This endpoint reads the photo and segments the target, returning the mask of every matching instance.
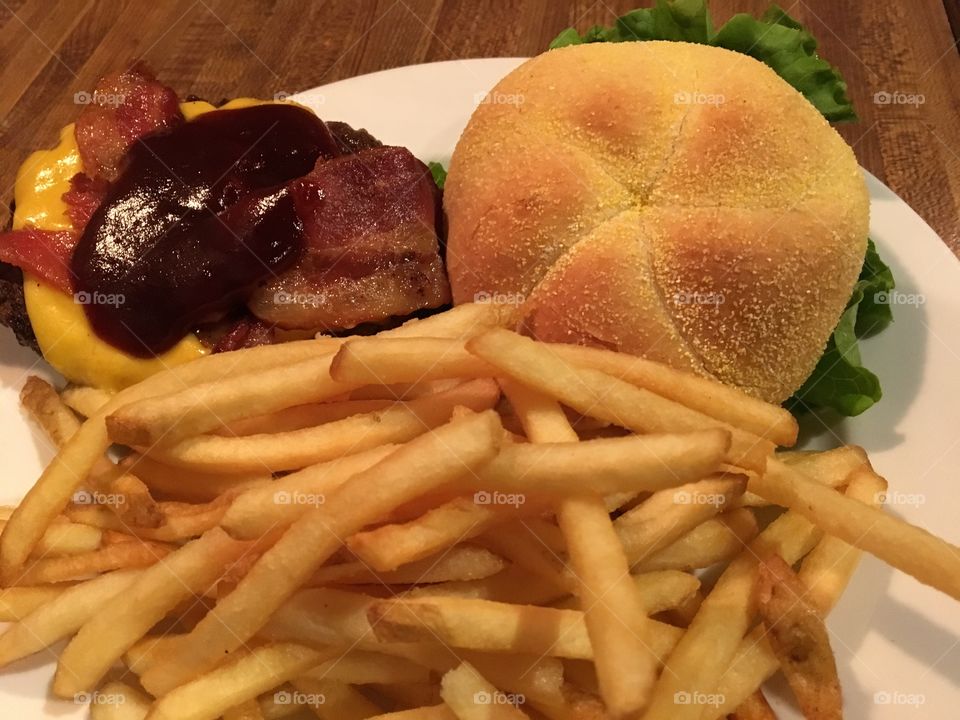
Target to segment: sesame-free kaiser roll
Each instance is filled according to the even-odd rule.
[[[868,191],[852,150],[804,97],[763,64],[747,56],[715,47],[673,42],[628,42],[578,45],[550,51],[526,62],[503,79],[474,113],[454,152],[446,184],[445,205],[449,226],[447,260],[455,303],[487,298],[517,299],[517,326],[541,340],[590,344],[634,353],[717,378],[770,401],[783,401],[810,375],[851,294],[864,257],[868,230]]]

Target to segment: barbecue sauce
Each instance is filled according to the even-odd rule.
[[[77,295],[97,336],[134,356],[149,357],[169,349],[200,323],[217,317],[233,306],[242,302],[258,283],[283,271],[296,261],[302,249],[303,227],[291,194],[297,179],[307,174],[319,159],[338,155],[336,142],[323,122],[307,110],[289,104],[272,104],[210,112],[176,128],[143,138],[130,148],[124,169],[88,223],[71,259]]]

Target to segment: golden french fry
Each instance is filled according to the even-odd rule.
[[[29,586],[0,589],[0,622],[13,622],[21,620],[40,607],[56,598],[72,586],[68,584],[60,584],[58,585],[51,585]]]
[[[237,496],[231,503],[221,522],[222,526],[236,537],[249,538],[258,537],[277,527],[285,527],[317,505],[325,503],[326,496],[358,473],[371,467],[385,458],[400,446],[391,444],[374,448],[307,467],[270,483],[251,488]]]
[[[233,661],[228,660],[205,675],[201,675],[163,695],[152,707],[146,720],[215,720],[225,711],[300,675],[318,664],[339,654],[339,650],[321,651],[290,643],[275,643],[255,648]]]
[[[408,710],[403,710],[374,716],[369,720],[457,720],[457,715],[450,709],[448,705],[443,704],[433,706],[416,708]]]
[[[344,419],[354,415],[370,413],[386,409],[395,403],[398,399],[378,399],[356,400],[345,400],[299,405],[269,414],[235,421],[216,431],[216,434],[232,437],[295,431]]]
[[[636,565],[654,556],[687,533],[724,510],[745,491],[747,478],[741,475],[715,474],[705,479],[656,492],[641,503],[623,514],[613,522],[630,564]]]
[[[726,457],[734,465],[761,472],[774,448],[773,443],[643,389],[596,370],[575,367],[563,359],[548,346],[505,330],[497,329],[472,338],[467,343],[468,350],[496,367],[503,373],[531,388],[536,389],[581,413],[642,433],[688,432],[720,427],[731,433],[731,445]]]
[[[860,447],[847,445],[823,452],[807,451],[786,451],[777,453],[776,458],[787,465],[802,472],[826,486],[837,488],[842,487],[853,472],[864,467],[870,467],[865,451]],[[755,507],[770,506],[770,502],[751,492],[746,492],[737,504],[744,506]]]
[[[37,545],[35,555],[40,558],[67,555],[74,555],[93,551],[100,547],[102,539],[102,532],[97,528],[73,522],[56,522],[49,527]]]
[[[103,603],[129,587],[142,571],[136,570],[125,570],[113,572],[73,586],[62,591],[58,596],[43,604],[20,620],[8,627],[0,637],[0,667],[42,650],[75,632],[101,609]]]
[[[803,560],[799,574],[811,601],[826,615],[839,599],[859,563],[861,551],[838,538],[826,535]],[[747,635],[741,643],[734,659],[724,674],[718,692],[724,699],[720,706],[705,713],[704,720],[719,720],[747,700],[750,694],[778,670],[779,663],[764,635],[763,627],[757,627]],[[857,501],[872,505],[879,503],[887,486],[883,479],[865,467],[855,473],[850,481],[846,494]]]
[[[704,477],[719,467],[729,444],[729,434],[719,428],[698,432],[596,439],[580,442],[573,441],[515,444],[506,445],[497,457],[483,469],[474,485],[482,491],[552,495],[590,494],[602,496],[624,491],[653,491],[676,486]]]
[[[413,585],[421,583],[437,583],[455,581],[465,581],[481,579],[497,574],[507,566],[503,559],[483,548],[469,545],[458,545],[443,552],[436,557],[428,557],[405,565],[391,571],[376,572],[360,561],[330,565],[321,568],[307,581],[306,586],[362,584]]]
[[[56,447],[61,447],[79,430],[80,422],[71,409],[64,404],[56,390],[49,383],[37,376],[31,375],[27,379],[20,393],[20,402],[31,418],[44,432]]]
[[[493,408],[499,396],[499,389],[493,380],[474,380],[433,396],[423,397],[376,412],[351,417],[316,427],[292,432],[240,437],[205,436],[189,438],[176,444],[152,449],[148,454],[168,463],[193,469],[238,472],[280,471],[300,468],[389,443],[405,442],[449,420],[456,406],[465,406],[477,412]]]
[[[340,382],[367,385],[422,382],[426,380],[461,378],[494,377],[496,373],[494,368],[466,350],[462,339],[420,338],[374,338],[353,339],[346,343],[335,356],[330,369],[331,376]]]
[[[578,367],[591,368],[650,391],[714,418],[768,439],[781,446],[791,446],[797,441],[798,424],[791,413],[779,406],[764,402],[730,386],[630,354],[589,347],[565,344],[549,344],[550,348],[562,358]]]
[[[766,631],[766,637],[805,716],[833,720],[843,720],[843,704],[836,664],[824,622],[816,607],[806,599],[806,588],[793,570],[778,556],[774,555],[761,562],[758,589],[760,619]]]
[[[153,528],[127,525],[111,511],[102,506],[70,506],[66,512],[67,516],[75,522],[101,529],[122,532],[139,539],[157,542],[176,542],[196,537],[217,526],[220,522],[228,508],[227,504],[214,502],[209,505],[199,506],[198,510],[189,514],[173,515],[164,513],[164,518],[159,527]]]
[[[141,675],[145,670],[155,659],[172,650],[179,641],[181,636],[169,634],[167,635],[153,635],[144,637],[128,649],[124,656],[124,664],[136,675]]]
[[[115,404],[107,420],[110,437],[116,442],[129,445],[150,446],[161,441],[170,443],[213,430],[235,420],[267,414],[298,405],[330,399],[363,385],[339,383],[331,378],[329,372],[333,354],[319,355],[314,353],[289,364],[265,369],[257,374],[255,384],[242,375],[194,385],[188,389],[147,400]],[[500,324],[502,319],[498,310],[465,304],[449,312],[413,322],[383,333],[387,337],[462,337]],[[269,355],[264,349],[257,358]]]
[[[105,604],[100,613],[86,623],[64,650],[60,657],[53,685],[54,694],[67,698],[95,687],[110,667],[157,623],[181,603],[195,596],[205,594],[231,563],[235,562],[249,548],[247,544],[232,539],[218,528],[209,531],[200,538],[187,544],[142,573],[123,595]]]
[[[372,702],[351,686],[328,678],[319,679],[306,675],[292,680],[293,687],[307,698],[307,706],[322,720],[362,720],[381,713],[382,709]]]
[[[699,718],[703,708],[702,703],[684,703],[683,698],[713,694],[721,677],[754,619],[755,609],[751,601],[758,575],[758,558],[778,554],[788,562],[795,562],[815,545],[821,533],[803,517],[794,513],[786,513],[772,523],[727,567],[705,599],[690,625],[667,660],[670,672],[661,674],[654,689],[653,696],[647,711],[647,720],[679,720]]]
[[[889,515],[880,509],[857,501],[820,484],[778,461],[771,461],[767,472],[762,476],[752,478],[748,488],[770,501],[790,509],[806,517],[825,531],[876,556],[920,581],[960,600],[960,548],[924,530]]]
[[[554,602],[566,594],[566,590],[529,574],[522,568],[515,565],[511,565],[504,570],[492,576],[478,580],[440,583],[413,588],[403,593],[401,597],[410,598],[437,597],[459,597],[490,600],[523,605],[544,605]]]
[[[321,663],[300,677],[307,679],[320,680],[329,680],[341,683],[356,685],[389,684],[415,684],[430,682],[430,673],[428,668],[417,665],[399,657],[365,650],[352,649],[334,659]]]
[[[408,443],[371,468],[356,475],[333,493],[327,502],[298,519],[275,545],[267,550],[240,581],[235,589],[218,603],[214,612],[198,624],[185,640],[183,648],[187,660],[172,657],[158,661],[140,679],[147,690],[162,694],[211,667],[226,653],[237,648],[265,625],[273,612],[288,598],[338,549],[344,538],[384,515],[396,506],[445,484],[466,472],[473,472],[497,452],[503,429],[495,412],[487,412],[453,421]]]
[[[455,669],[446,673],[441,680],[441,696],[459,720],[522,720],[529,717],[517,708],[511,700],[487,680],[469,663],[463,662]]]
[[[152,493],[162,498],[201,503],[213,500],[225,493],[234,492],[269,483],[272,479],[271,474],[265,471],[261,472],[234,474],[212,472],[208,473],[167,465],[145,455],[133,454],[119,462],[120,467],[135,474],[142,480]]]
[[[678,570],[689,571],[704,568],[730,559],[738,554],[758,533],[758,523],[754,514],[748,509],[740,508],[728,512],[704,522],[652,556],[637,563],[632,569],[636,572],[649,572],[659,570]]]
[[[65,405],[84,418],[93,416],[110,401],[114,393],[104,389],[87,386],[68,385],[59,395]]]
[[[112,681],[103,686],[93,697],[90,707],[90,714],[91,720],[143,720],[149,711],[152,700],[142,692],[122,682]]]
[[[94,551],[37,560],[15,579],[16,585],[30,585],[60,582],[81,579],[91,575],[120,569],[143,568],[154,564],[159,561],[172,550],[171,546],[152,542],[139,541],[106,545]]]

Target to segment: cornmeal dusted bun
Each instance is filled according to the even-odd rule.
[[[674,42],[627,42],[578,45],[550,51],[529,61],[504,78],[475,112],[455,149],[444,191],[449,227],[447,259],[455,303],[487,297],[519,298],[517,324],[539,339],[613,347],[718,378],[770,401],[783,401],[810,375],[851,294],[865,254],[868,226],[868,192],[852,150],[803,96],[765,65],[745,55],[714,47]]]

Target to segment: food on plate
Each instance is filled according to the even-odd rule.
[[[203,101],[182,101],[141,65],[104,77],[73,125],[63,129],[58,147],[33,154],[17,175],[13,229],[0,235],[4,323],[70,380],[115,391],[163,368],[209,353],[372,325],[376,327],[450,302],[438,235],[439,193],[426,166],[404,148],[383,146],[368,134],[341,123],[327,123],[297,103],[234,100],[218,108]]]
[[[782,667],[802,706],[835,716],[841,697],[821,618],[837,602],[864,549],[957,598],[960,549],[876,508],[886,487],[859,447],[820,452],[776,451],[766,434],[792,446],[796,423],[786,410],[700,375],[601,348],[577,353],[509,331],[510,316],[494,304],[468,304],[370,336],[314,339],[210,355],[162,372],[94,403],[82,424],[52,387],[31,379],[22,401],[63,442],[56,457],[19,506],[5,513],[0,555],[4,586],[0,603],[12,623],[0,636],[0,663],[6,665],[65,640],[52,688],[56,697],[124,698],[150,720],[249,717],[273,708],[323,707],[353,717],[488,717],[491,706],[511,717],[710,718],[767,716],[760,686]],[[103,464],[140,475],[160,522],[143,524],[108,501],[100,479]],[[399,434],[345,434],[345,420],[393,428],[397,412],[422,419]],[[284,472],[240,466],[236,458],[272,442]],[[182,448],[229,440],[233,445],[184,473]],[[599,425],[571,422],[570,410],[605,421]],[[108,670],[120,661],[127,668],[121,685]],[[106,455],[111,442],[128,443],[117,458]],[[693,571],[704,568],[719,579],[703,583]],[[231,435],[229,427],[246,427],[252,434]],[[289,424],[271,431],[273,417]]]

